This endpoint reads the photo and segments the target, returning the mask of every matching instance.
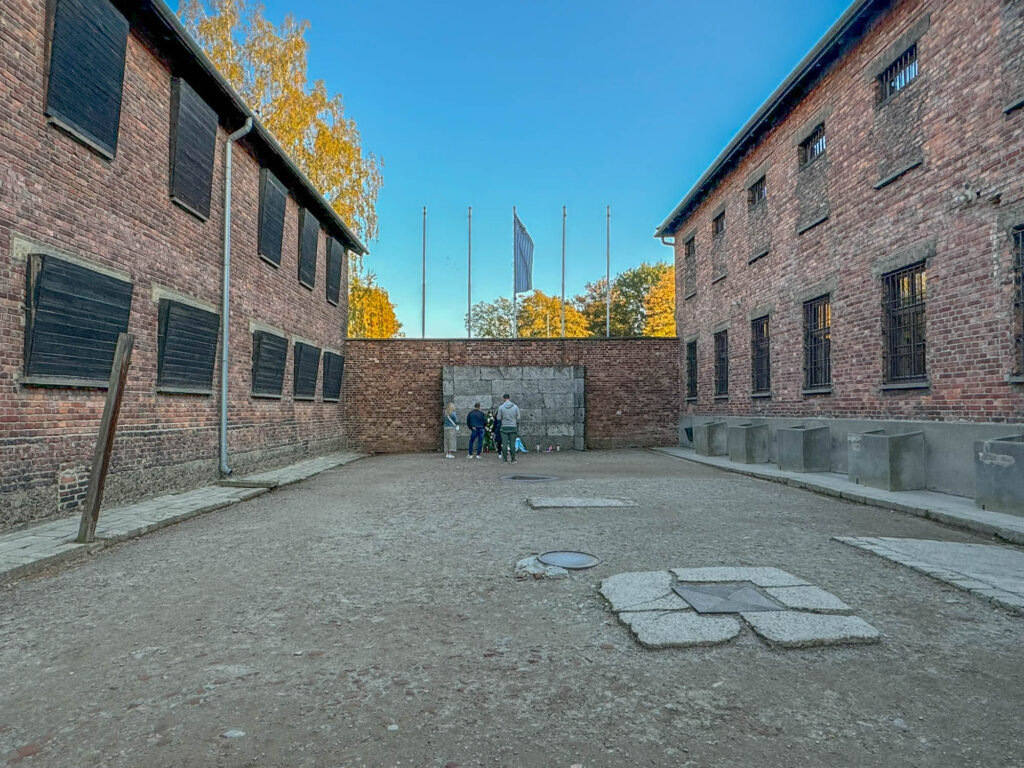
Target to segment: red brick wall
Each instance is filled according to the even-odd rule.
[[[22,386],[26,251],[51,250],[127,274],[134,286],[130,329],[137,339],[107,487],[107,501],[114,502],[211,481],[217,476],[218,396],[166,395],[155,392],[158,318],[154,289],[168,289],[220,308],[225,130],[218,131],[210,220],[204,222],[170,202],[168,184],[170,72],[136,36],[129,36],[117,154],[110,162],[45,122],[45,0],[8,0],[0,5],[0,184],[0,526],[75,508],[80,500],[106,392],[98,390]],[[297,280],[297,206],[289,197],[281,267],[276,268],[257,257],[258,165],[242,141],[234,153],[232,241],[232,301],[230,351],[230,447],[238,469],[292,459],[343,442],[341,407],[333,403],[315,402],[292,401],[290,350],[281,401],[250,398],[251,321],[258,320],[341,353],[347,312],[344,283],[340,308],[325,299],[325,236],[321,232],[315,290],[305,289]]]
[[[586,441],[588,448],[604,448],[678,444],[678,340],[672,339],[465,340],[348,340],[343,395],[345,406],[345,432],[353,448],[382,453],[441,449],[442,367],[470,365],[585,365]]]
[[[1021,13],[1020,4],[974,0],[904,0],[880,20],[784,120],[780,121],[677,229],[676,262],[682,297],[684,235],[696,229],[698,259],[697,296],[676,302],[678,336],[698,340],[699,400],[682,406],[691,413],[929,419],[1024,422],[1024,385],[1006,380],[1021,371],[1020,351],[1015,347],[1016,318],[1009,228],[1024,223],[1024,108],[1004,114],[1008,94],[1024,83],[1024,41],[1006,25]],[[887,258],[934,241],[934,255],[927,261],[927,361],[930,389],[883,391],[881,268]],[[802,302],[812,288],[832,281],[832,393],[803,395]],[[797,235],[801,181],[795,139],[822,113],[826,114],[828,220]],[[906,123],[895,125],[875,107],[874,65],[900,37],[930,12],[930,25],[918,44],[920,76],[906,91],[893,97],[893,107],[906,113]],[[750,397],[750,321],[760,307],[771,312],[772,397],[760,400]],[[878,190],[873,187],[893,164],[880,143],[904,131],[922,140],[923,165]],[[767,164],[769,255],[748,264],[759,237],[749,230],[755,223],[747,211],[746,184]],[[730,384],[728,401],[713,399],[713,333],[727,324],[730,335]],[[722,203],[726,203],[727,231],[723,257],[728,277],[712,283],[711,218]],[[963,202],[956,198],[966,187],[979,195]]]

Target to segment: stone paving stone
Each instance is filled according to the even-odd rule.
[[[871,643],[880,641],[880,632],[858,616],[828,615],[790,611],[779,612],[758,612],[740,614],[757,634],[773,645],[785,648],[794,648],[856,643]]]
[[[730,641],[741,632],[741,624],[733,617],[709,617],[690,612],[668,611],[643,611],[641,612],[623,612],[619,614],[620,620],[629,627],[640,644],[650,649],[681,648],[721,644]]]
[[[789,608],[817,613],[834,614],[845,614],[852,613],[852,608],[833,594],[815,586],[796,586],[792,587],[771,587],[765,588],[765,592]]]
[[[579,508],[602,507],[631,507],[636,505],[632,499],[620,498],[594,498],[572,497],[537,497],[528,499],[529,506],[534,509],[557,508]]]
[[[809,586],[808,582],[777,568],[769,567],[704,567],[702,568],[676,568],[671,570],[679,580],[685,582],[723,582],[748,581],[760,587],[801,586]]]
[[[672,581],[671,574],[666,571],[646,571],[616,574],[602,581],[599,592],[610,602],[612,612],[633,611],[687,611],[691,610],[689,605],[671,589]]]

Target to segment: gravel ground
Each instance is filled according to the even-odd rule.
[[[77,566],[16,583],[0,592],[0,761],[27,766],[248,766],[349,768],[353,766],[544,766],[702,766],[1023,766],[1021,710],[1024,703],[1024,620],[922,575],[829,540],[832,535],[901,536],[984,543],[983,539],[900,514],[859,506],[640,450],[524,456],[518,470],[559,475],[559,481],[528,484],[498,479],[509,468],[495,459],[446,461],[435,454],[371,457],[294,486],[110,549]],[[712,565],[778,566],[836,594],[885,635],[879,645],[795,650],[769,649],[748,633],[727,646],[686,650],[644,651],[607,610],[596,588],[601,578],[624,571]],[[513,564],[526,555],[556,548],[584,549],[602,557],[602,564],[559,581],[513,579]],[[530,495],[632,497],[639,505],[631,508],[531,510],[524,500]]]

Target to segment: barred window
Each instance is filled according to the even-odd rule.
[[[801,168],[807,165],[817,158],[825,153],[826,147],[825,123],[821,123],[801,142],[798,149],[799,165]]]
[[[752,388],[753,393],[761,394],[768,393],[771,387],[769,342],[769,317],[765,316],[751,321],[751,354]]]
[[[925,323],[926,274],[925,266],[922,262],[883,276],[885,381],[892,383],[926,378]]]
[[[914,43],[889,66],[878,78],[878,100],[880,104],[901,90],[905,89],[918,75],[918,64],[916,43]]]
[[[697,398],[698,394],[697,381],[697,342],[694,340],[687,343],[686,348],[687,382],[687,398]]]
[[[767,199],[766,177],[764,175],[748,188],[748,207],[752,209]]]
[[[831,311],[830,295],[825,295],[803,303],[804,319],[804,389],[812,389],[831,386],[830,345]]]
[[[1016,309],[1016,340],[1018,353],[1017,358],[1019,372],[1024,372],[1024,225],[1014,228],[1013,235],[1014,265]]]
[[[728,370],[729,364],[728,341],[728,331],[722,331],[714,334],[715,364],[715,396],[724,396],[728,395]]]
[[[723,212],[714,217],[712,224],[712,232],[713,238],[717,238],[721,236],[725,233],[725,212]]]
[[[684,244],[684,286],[685,294],[684,298],[689,298],[696,294],[696,249],[695,238],[691,238]]]

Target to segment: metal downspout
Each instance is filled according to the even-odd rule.
[[[227,430],[228,411],[229,353],[230,289],[231,200],[233,144],[252,130],[253,121],[251,117],[247,117],[243,126],[238,130],[228,136],[226,144],[224,214],[223,259],[223,284],[221,326],[221,380],[220,403],[220,474],[225,475],[231,474],[232,470],[228,462]]]

